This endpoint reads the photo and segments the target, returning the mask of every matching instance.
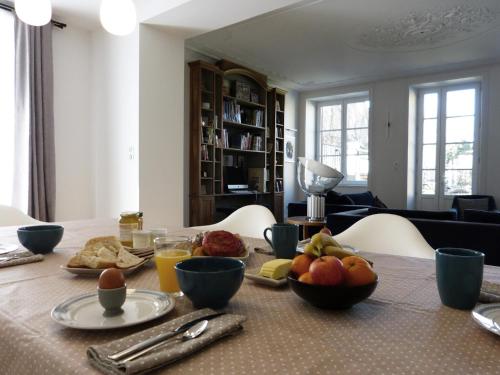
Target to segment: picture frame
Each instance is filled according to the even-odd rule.
[[[238,99],[244,100],[246,101],[250,101],[250,88],[249,84],[240,81],[236,81],[235,84],[235,97]]]
[[[285,158],[285,162],[290,163],[295,163],[296,161],[296,130],[294,129],[285,129],[284,150]]]

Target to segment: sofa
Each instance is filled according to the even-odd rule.
[[[485,264],[500,266],[500,217],[498,222],[494,222],[493,218],[489,217],[490,223],[457,220],[457,212],[453,210],[447,211],[429,211],[388,209],[371,207],[329,214],[327,217],[327,227],[331,230],[334,235],[342,232],[359,220],[368,215],[374,214],[385,213],[395,214],[405,217],[413,223],[427,241],[433,248],[448,247],[457,247],[478,250],[485,254]],[[465,216],[471,213],[464,210]]]
[[[369,191],[363,193],[349,194],[341,194],[334,191],[330,191],[325,198],[325,216],[331,213],[342,212],[344,211],[357,209],[366,208],[376,205],[379,200]],[[301,202],[288,203],[288,217],[299,216],[307,216],[307,204],[305,200]]]

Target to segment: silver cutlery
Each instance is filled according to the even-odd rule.
[[[220,312],[198,318],[184,324],[183,324],[172,330],[158,335],[150,338],[146,340],[116,353],[106,356],[110,359],[114,361],[118,361],[126,357],[136,353],[149,347],[155,345],[179,334],[183,333],[198,323],[204,320],[209,320],[219,316],[225,314],[225,312]]]
[[[208,320],[203,320],[195,325],[189,329],[182,335],[180,339],[175,339],[176,342],[178,340],[182,342],[190,340],[195,338],[202,334],[206,329],[208,325]],[[171,342],[171,340],[167,340],[158,343],[145,349],[138,352],[120,361],[120,362],[125,363],[133,360],[137,358]]]

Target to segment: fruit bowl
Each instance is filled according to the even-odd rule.
[[[288,276],[288,281],[291,288],[297,295],[316,307],[328,309],[346,309],[368,298],[374,291],[378,283],[378,277],[373,283],[360,286],[349,287],[344,285],[333,286],[313,285],[300,282],[293,276]]]

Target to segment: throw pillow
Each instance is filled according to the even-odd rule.
[[[458,216],[459,220],[464,220],[464,210],[469,209],[483,211],[488,211],[489,206],[489,202],[488,198],[469,199],[463,198],[457,198]]]
[[[388,208],[386,204],[381,201],[378,196],[375,196],[373,203],[374,208],[375,207],[382,208]]]

